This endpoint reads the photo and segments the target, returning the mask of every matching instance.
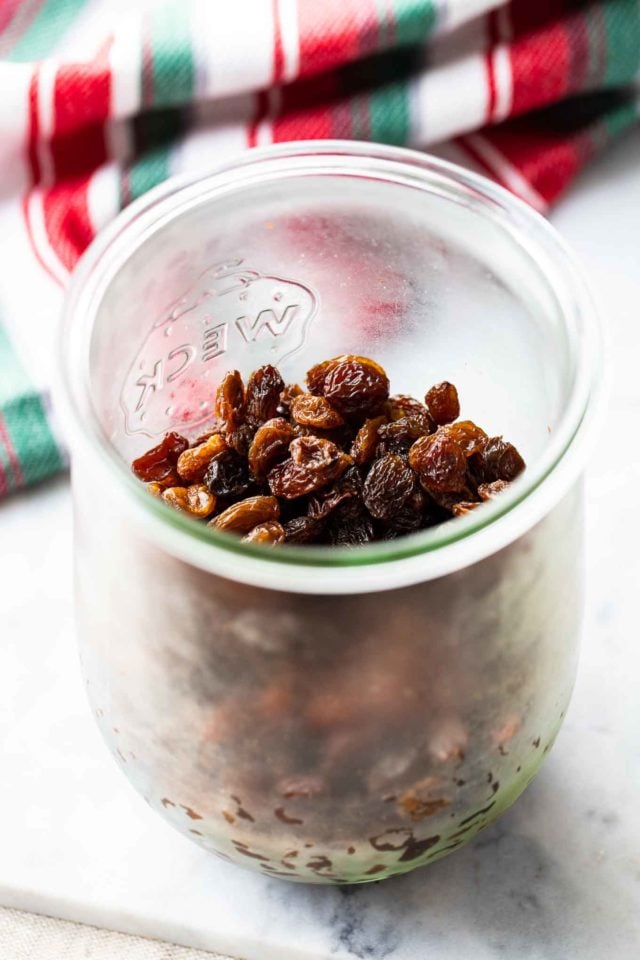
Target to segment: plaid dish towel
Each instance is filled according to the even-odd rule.
[[[591,154],[638,118],[637,80],[640,70],[640,0],[224,0],[177,0],[169,4],[137,0],[0,0],[0,252],[0,496],[52,474],[65,464],[47,391],[62,296],[71,269],[96,232],[128,202],[173,173],[207,167],[248,147],[286,140],[329,137],[367,139],[422,148],[449,141],[449,155],[486,173],[543,211],[562,193]]]

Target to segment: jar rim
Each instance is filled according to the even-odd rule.
[[[347,141],[304,141],[250,150],[210,171],[172,177],[128,206],[90,245],[75,270],[65,303],[56,393],[72,448],[79,446],[110,470],[118,493],[150,537],[170,553],[205,570],[258,587],[306,593],[361,593],[410,585],[444,575],[483,559],[517,539],[550,511],[577,478],[584,465],[588,445],[601,405],[603,352],[600,325],[581,270],[557,231],[536,211],[498,185],[451,162],[403,148]],[[544,269],[540,271],[558,299],[568,334],[574,378],[568,401],[545,452],[509,489],[478,511],[445,524],[393,540],[353,548],[280,545],[276,551],[243,542],[176,512],[149,495],[104,437],[91,401],[88,358],[93,322],[104,290],[127,258],[127,245],[137,245],[185,206],[194,206],[229,182],[240,185],[308,171],[368,176],[375,175],[421,189],[437,186],[474,203],[474,208],[508,227],[535,263],[543,251],[559,268],[553,283]]]

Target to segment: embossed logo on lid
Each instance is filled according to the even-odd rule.
[[[204,424],[213,417],[215,387],[225,369],[241,365],[246,370],[251,370],[265,362],[279,364],[303,345],[307,328],[317,309],[317,296],[306,286],[296,281],[262,273],[245,265],[240,257],[215,265],[203,272],[196,282],[170,307],[165,316],[154,324],[131,365],[121,392],[126,432],[153,437],[173,428],[185,429]],[[265,343],[269,345],[269,356],[265,357]],[[232,359],[222,360],[229,353]]]

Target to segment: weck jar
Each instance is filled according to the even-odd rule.
[[[208,173],[171,180],[130,206],[94,242],[76,271],[66,306],[59,397],[73,455],[77,618],[82,664],[92,708],[117,762],[148,803],[193,841],[229,860],[272,876],[323,883],[377,881],[433,861],[465,843],[509,806],[535,775],[563,720],[574,680],[582,607],[582,474],[599,398],[601,345],[594,312],[579,271],[558,235],[540,216],[490,182],[445,162],[398,148],[338,142],[312,142],[253,151]],[[354,548],[282,546],[268,550],[200,525],[149,496],[130,471],[130,461],[172,429],[195,439],[211,420],[214,389],[227,369],[248,373],[264,362],[278,365],[286,381],[299,381],[314,362],[343,353],[371,356],[385,366],[395,390],[422,396],[427,385],[446,378],[458,385],[464,408],[483,426],[512,440],[527,459],[527,470],[504,494],[466,517],[393,541]]]

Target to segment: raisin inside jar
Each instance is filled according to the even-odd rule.
[[[214,396],[216,419],[208,432],[191,442],[176,432],[167,433],[161,442],[132,461],[132,470],[152,494],[185,515],[241,537],[244,542],[261,545],[327,545],[351,547],[404,536],[471,513],[500,494],[525,470],[525,462],[513,443],[491,436],[471,420],[461,420],[457,387],[445,380],[427,389],[423,402],[406,394],[390,395],[390,382],[382,366],[367,356],[343,355],[316,363],[306,374],[306,391],[296,383],[286,384],[277,368],[267,363],[250,374],[246,386],[239,370],[226,372]]]

